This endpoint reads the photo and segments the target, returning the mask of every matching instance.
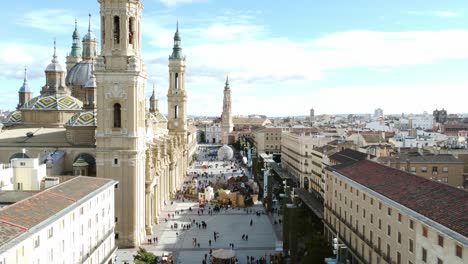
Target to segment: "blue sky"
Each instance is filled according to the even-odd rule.
[[[404,0],[331,0],[325,1],[313,0],[238,0],[234,1],[214,0],[145,0],[143,16],[143,55],[149,77],[146,92],[148,98],[154,82],[162,110],[166,109],[165,95],[168,87],[167,59],[171,51],[175,22],[179,20],[182,43],[187,59],[187,87],[189,94],[189,114],[204,115],[220,115],[222,108],[222,93],[226,73],[230,76],[234,114],[265,114],[271,116],[306,115],[311,107],[318,114],[369,113],[379,106],[387,113],[419,113],[444,107],[451,113],[467,112],[466,103],[468,95],[468,1]],[[97,35],[99,7],[97,0],[66,1],[60,0],[18,0],[4,2],[4,10],[10,10],[1,16],[0,65],[0,109],[13,109],[17,102],[17,91],[22,84],[24,64],[28,67],[31,88],[37,96],[44,82],[44,69],[51,59],[53,38],[57,38],[59,60],[65,65],[65,55],[70,49],[75,16],[78,20],[81,37],[86,33],[88,12],[93,15],[92,29]]]

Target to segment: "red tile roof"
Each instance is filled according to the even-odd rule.
[[[23,200],[6,207],[0,208],[0,248],[5,244],[22,233],[46,220],[50,217],[65,209],[92,192],[104,186],[113,181],[109,179],[90,177],[84,177],[80,176],[61,184],[38,193]]]
[[[468,238],[468,192],[451,186],[433,181],[399,170],[367,160],[363,160],[343,168],[336,168],[337,172],[346,177],[416,212]]]

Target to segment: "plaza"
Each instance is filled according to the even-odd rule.
[[[210,249],[214,250],[222,248],[229,249],[233,243],[238,263],[247,263],[247,256],[253,256],[256,260],[264,256],[268,261],[270,254],[275,253],[276,242],[281,241],[281,232],[279,224],[274,224],[279,216],[263,214],[264,208],[260,201],[246,208],[222,208],[217,212],[208,213],[215,207],[208,203],[202,212],[197,201],[180,198],[169,202],[162,214],[160,223],[153,227],[154,235],[145,240],[142,247],[158,256],[172,254],[175,258],[174,263],[201,263],[207,254],[207,263],[209,263]],[[198,173],[206,172],[210,177],[199,179],[199,186],[215,179],[226,181],[233,176],[240,176],[244,173],[250,179],[250,174],[246,168],[232,169],[223,167],[224,162],[212,160],[212,155],[198,151],[198,162],[195,162],[189,170],[189,174],[184,185],[192,183],[192,177]],[[117,254],[117,263],[133,263],[133,257],[138,249],[118,249]],[[206,223],[206,229],[197,227],[196,223]],[[148,239],[157,238],[158,242],[149,244]],[[191,227],[183,229],[182,226],[191,224]],[[219,235],[214,241],[214,231]],[[242,235],[248,235],[248,240],[243,239]],[[202,164],[207,165],[206,169],[202,168]],[[173,228],[176,223],[178,228]],[[197,243],[192,242],[196,239]],[[211,247],[209,244],[211,239]]]

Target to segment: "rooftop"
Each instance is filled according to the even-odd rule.
[[[17,147],[26,146],[30,147],[35,146],[70,146],[66,138],[66,128],[55,128],[27,127],[19,127],[0,131],[0,146],[12,146]],[[26,134],[29,132],[35,133],[32,137],[28,137]]]
[[[382,163],[391,162],[395,163],[398,157],[399,157],[401,162],[405,162],[408,160],[412,163],[426,163],[430,164],[439,163],[462,163],[464,162],[460,161],[451,154],[421,154],[418,152],[412,152],[408,153],[401,153],[396,155],[392,157],[383,157],[379,158],[379,162],[384,162]]]
[[[367,160],[363,160],[342,168],[334,168],[338,173],[392,200],[456,232],[466,237],[468,237],[468,197],[468,192],[448,185],[436,182],[396,169]]]
[[[341,151],[334,154],[329,157],[329,159],[335,161],[340,164],[346,164],[353,163],[359,161],[364,160],[367,158],[368,154],[360,152],[355,150],[349,149],[345,149]]]
[[[112,179],[78,176],[73,179],[38,193],[25,199],[6,207],[0,209],[0,249],[12,240],[17,237],[54,216],[68,207],[75,205],[79,201],[94,191],[99,189],[107,185],[115,183]]]

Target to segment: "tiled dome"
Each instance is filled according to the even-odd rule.
[[[69,95],[51,95],[47,96],[39,96],[32,99],[25,104],[22,108],[24,110],[81,110],[83,103],[78,99]]]
[[[96,116],[95,112],[91,111],[87,111],[85,112],[81,112],[77,113],[70,118],[65,125],[66,126],[78,127],[79,126],[96,126]]]
[[[22,122],[22,115],[21,111],[14,111],[8,116],[5,123],[13,125],[14,124],[18,124]]]

